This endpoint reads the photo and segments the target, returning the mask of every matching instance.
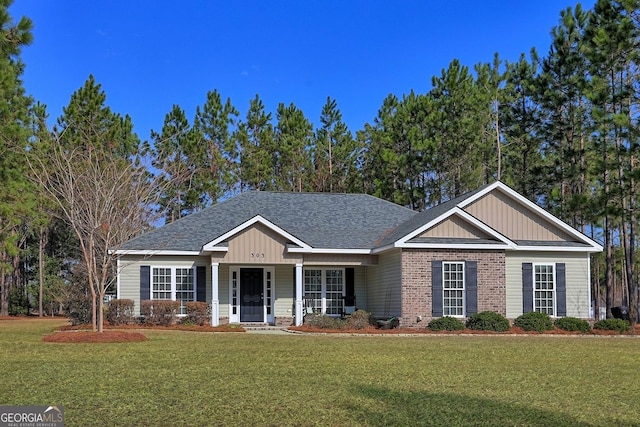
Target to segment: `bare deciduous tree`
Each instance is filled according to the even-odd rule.
[[[100,308],[106,292],[115,281],[116,263],[111,253],[128,240],[146,230],[155,219],[153,207],[157,202],[159,192],[155,182],[145,168],[103,150],[88,150],[83,147],[68,148],[56,138],[44,153],[33,153],[29,160],[34,181],[60,210],[61,218],[68,223],[78,239],[82,257],[87,269],[87,277],[93,304],[92,314],[93,330],[103,332],[103,312]]]

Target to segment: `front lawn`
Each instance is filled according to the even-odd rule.
[[[453,426],[481,425],[502,426],[575,426],[640,425],[640,339],[628,338],[541,336],[510,337],[502,336],[366,336],[234,334],[144,330],[148,341],[116,344],[62,344],[42,342],[42,337],[65,320],[24,319],[20,320],[0,320],[0,405],[63,405],[67,426],[98,426],[327,425],[411,426],[416,425]]]

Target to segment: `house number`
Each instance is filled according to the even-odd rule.
[[[265,254],[260,252],[252,252],[251,254],[251,258],[256,258],[254,259],[261,258],[265,258]]]

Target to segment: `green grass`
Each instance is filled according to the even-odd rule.
[[[533,336],[521,337],[460,337],[320,336],[237,334],[217,334],[171,331],[146,331],[149,341],[127,344],[47,344],[41,338],[62,321],[0,320],[0,405],[63,405],[67,426],[193,426],[228,425],[429,426],[587,426],[640,425],[640,339],[629,338]]]

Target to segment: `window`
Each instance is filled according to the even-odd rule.
[[[152,299],[172,300],[171,289],[171,268],[153,268],[152,285]]]
[[[344,269],[304,269],[304,296],[306,303],[312,307],[315,312],[331,315],[339,315],[343,313],[345,285],[344,284]]]
[[[555,316],[554,307],[554,292],[555,288],[554,279],[554,264],[534,265],[534,301],[533,310],[536,311],[546,313],[551,316]]]
[[[186,314],[186,302],[195,301],[195,293],[196,289],[195,276],[195,268],[167,268],[163,267],[159,268],[152,268],[151,298],[155,300],[173,300],[180,301],[180,309],[178,314]]]
[[[181,302],[179,314],[186,314],[186,303],[189,302],[195,301],[194,271],[190,268],[176,268],[176,300]]]
[[[464,262],[443,262],[443,316],[464,316],[464,300],[464,287],[465,282],[464,275]]]

